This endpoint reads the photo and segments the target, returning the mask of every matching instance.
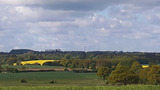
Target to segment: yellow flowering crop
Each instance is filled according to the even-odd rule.
[[[143,68],[145,68],[149,67],[149,65],[142,65]]]
[[[43,65],[43,63],[48,62],[53,62],[58,60],[32,60],[30,61],[25,61],[19,62],[23,65],[28,64],[32,64],[39,63],[37,64]],[[13,65],[17,65],[15,62]]]

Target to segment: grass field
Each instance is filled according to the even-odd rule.
[[[92,86],[103,85],[106,83],[103,80],[99,79],[96,75],[96,73],[82,73],[66,72],[29,72],[25,73],[0,73],[0,86],[40,86],[38,85],[47,86],[53,86],[51,85],[58,86]],[[23,79],[27,80],[27,83],[21,83],[20,80]],[[52,84],[48,83],[53,80],[58,82],[54,84]]]
[[[135,85],[117,86],[108,86],[106,85],[104,80],[99,79],[96,75],[96,73],[83,73],[65,72],[28,72],[24,73],[20,72],[22,73],[0,73],[0,90],[159,90],[160,88],[160,86],[158,85]],[[46,66],[28,65],[25,67],[30,68],[54,68],[52,67],[54,66]],[[23,79],[27,80],[27,83],[21,83],[20,80]],[[50,81],[56,81],[56,83],[52,84],[51,85]],[[15,67],[19,68],[21,66],[8,66],[11,67]],[[55,68],[64,68],[62,67],[54,67]]]
[[[35,86],[30,87],[22,86],[24,87],[20,86],[8,87],[0,87],[0,89],[5,90],[159,90],[160,88],[160,86],[146,85],[128,85],[126,86],[82,86],[84,87],[80,86]]]

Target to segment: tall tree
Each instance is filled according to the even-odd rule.
[[[137,61],[133,63],[130,70],[134,71],[135,73],[139,73],[139,70],[142,69],[142,65],[138,62]]]
[[[154,84],[160,84],[160,66],[158,65],[152,65],[147,75],[147,77],[149,81],[149,83]]]
[[[125,66],[123,66],[119,64],[114,71],[113,71],[108,79],[108,83],[113,84],[125,84],[123,85],[130,84],[137,84],[139,82],[139,78],[138,75],[137,75],[132,71],[130,71],[129,67]]]
[[[98,68],[97,76],[98,76],[104,79],[107,79],[111,72],[111,69],[110,69],[106,67],[102,67]]]

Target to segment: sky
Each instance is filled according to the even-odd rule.
[[[64,51],[84,51],[82,50],[91,51],[127,51],[131,52],[135,51],[146,52],[160,52],[160,0],[0,0],[0,51],[9,51],[12,49],[30,49],[40,51],[47,49],[60,49]]]

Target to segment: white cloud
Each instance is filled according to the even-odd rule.
[[[3,42],[0,42],[0,47],[5,51],[9,50],[16,47],[19,48],[29,48],[37,50],[43,50],[49,48],[61,48],[65,50],[83,50],[83,47],[86,46],[88,50],[99,50],[101,47],[101,50],[129,50],[133,51],[144,50],[158,50],[153,47],[155,45],[159,45],[160,35],[159,37],[160,29],[160,9],[159,5],[160,1],[158,0],[129,0],[131,1],[125,0],[120,0],[116,1],[112,0],[55,0],[0,0],[0,40],[3,40]],[[155,43],[152,43],[148,46],[146,46],[147,40]],[[137,47],[136,42],[139,46]]]

